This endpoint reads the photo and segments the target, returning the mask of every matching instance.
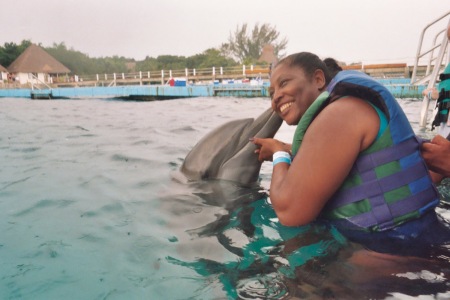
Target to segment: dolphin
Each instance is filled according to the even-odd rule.
[[[251,186],[257,182],[262,163],[258,161],[258,157],[254,152],[258,147],[248,141],[251,137],[268,138],[273,138],[280,127],[282,123],[282,119],[270,108],[255,119],[251,118],[235,120],[224,124],[213,130],[199,141],[187,155],[183,163],[180,168],[181,173],[185,176],[188,181],[195,181],[213,179],[233,181],[242,186]]]
[[[253,137],[273,138],[282,124],[282,119],[269,108],[255,119],[251,118],[236,120],[223,124],[205,135],[188,153],[179,169],[171,174],[176,184],[171,185],[166,194],[160,194],[161,224],[165,224],[174,234],[170,241],[176,243],[172,253],[166,251],[166,261],[172,265],[178,265],[192,269],[206,278],[213,276],[219,278],[218,289],[208,287],[208,298],[237,298],[236,292],[227,290],[237,279],[227,277],[227,273],[240,274],[232,270],[244,265],[238,263],[242,258],[251,267],[247,269],[251,272],[260,266],[267,271],[267,264],[253,263],[254,255],[248,258],[244,248],[253,241],[254,226],[250,224],[253,207],[244,206],[267,197],[257,184],[262,163],[258,161],[258,157],[254,152],[258,147],[248,140]],[[216,265],[217,270],[211,270]]]

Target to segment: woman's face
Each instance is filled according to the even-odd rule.
[[[323,72],[317,69],[312,78],[307,78],[302,68],[298,67],[292,67],[284,63],[281,64],[276,66],[271,75],[269,92],[271,97],[273,110],[278,113],[285,122],[290,125],[297,125],[300,119],[309,107],[320,94],[325,86],[325,80]]]

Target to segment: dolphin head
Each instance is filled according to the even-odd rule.
[[[235,120],[224,124],[215,129],[201,139],[187,155],[180,169],[181,173],[190,181],[212,179],[216,179],[233,181],[243,186],[249,186],[256,183],[258,179],[261,166],[257,156],[254,152],[257,148],[253,143],[249,142],[250,137],[269,138],[273,138],[282,123],[282,119],[270,108],[255,119],[247,119]]]

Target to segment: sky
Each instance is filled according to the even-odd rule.
[[[227,41],[230,35],[239,27],[246,23],[251,28],[257,24],[269,23],[288,41],[286,54],[304,51],[314,52],[322,58],[331,57],[346,63],[360,62],[364,64],[379,63],[413,63],[419,44],[419,38],[424,27],[450,11],[450,0],[261,0],[102,0],[0,0],[0,45],[11,42],[18,43],[26,39],[46,47],[63,42],[68,47],[93,57],[120,56],[142,60],[147,56],[152,57],[163,55],[191,56],[212,48],[216,48]],[[450,15],[429,30],[428,36],[434,37],[438,29],[446,28]],[[432,37],[424,42],[431,43]]]

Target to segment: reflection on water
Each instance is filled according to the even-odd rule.
[[[149,102],[131,102],[104,100],[33,101],[22,99],[0,99],[0,157],[2,168],[0,175],[0,298],[5,299],[224,299],[304,299],[407,299],[406,296],[432,295],[442,299],[449,298],[450,246],[444,245],[434,250],[429,257],[404,257],[367,251],[363,246],[351,242],[327,224],[313,224],[297,228],[284,227],[278,223],[267,196],[271,170],[270,164],[263,164],[260,186],[244,189],[227,182],[211,181],[184,184],[172,179],[187,153],[197,141],[212,129],[229,120],[257,116],[269,106],[268,99],[200,98],[195,99]],[[414,128],[424,137],[432,137],[434,133],[419,131],[417,123],[421,102],[412,100],[400,100]],[[437,210],[443,219],[450,223],[450,186],[447,182],[441,189],[444,201]],[[276,136],[289,142],[294,129],[284,125]]]

